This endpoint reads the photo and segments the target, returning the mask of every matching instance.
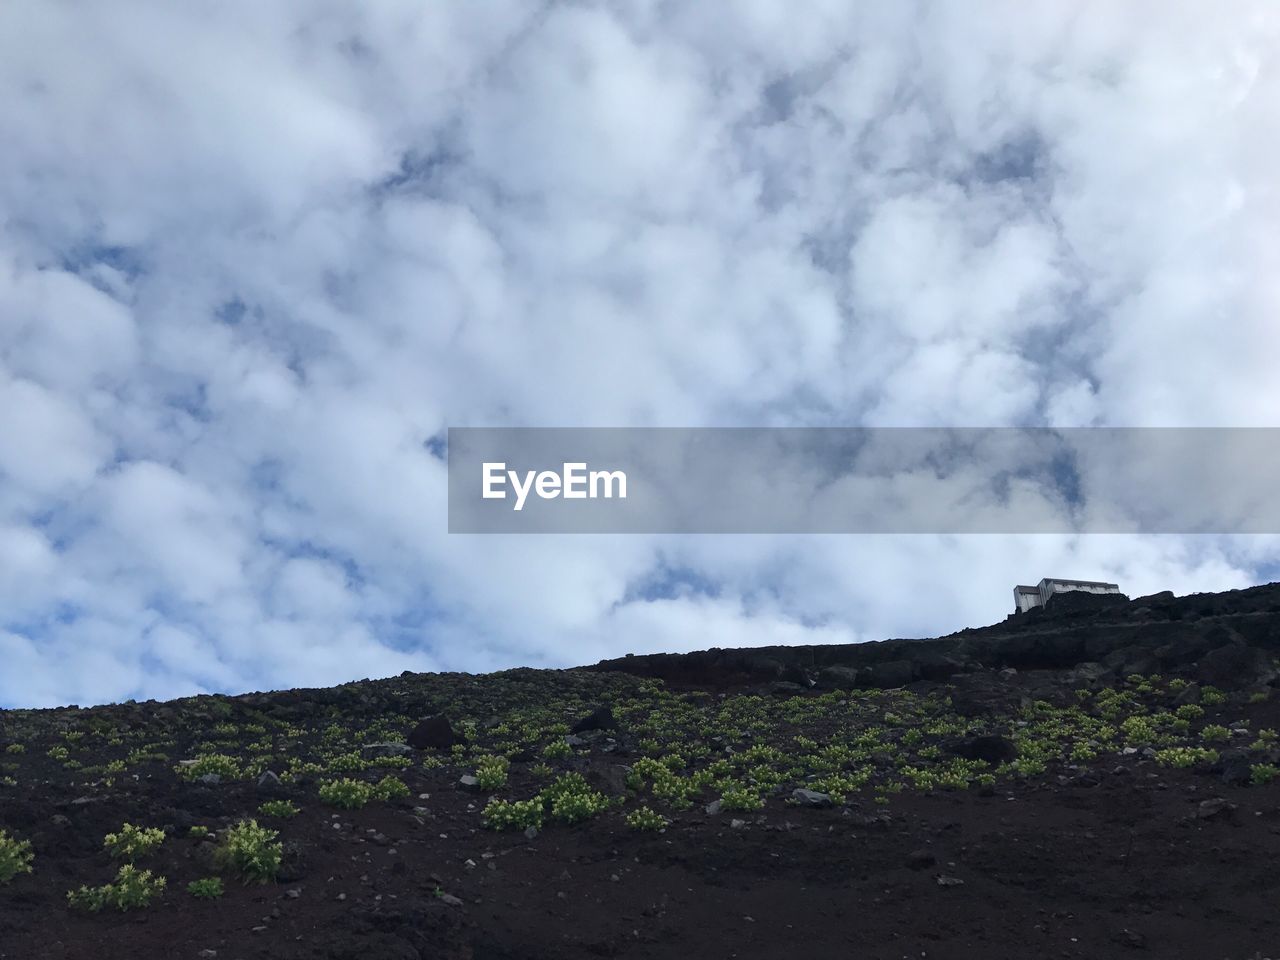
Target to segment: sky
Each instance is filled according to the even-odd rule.
[[[446,533],[444,433],[449,426],[1280,426],[1280,246],[1272,236],[1280,215],[1280,10],[1265,0],[1212,9],[1196,2],[920,2],[558,3],[197,3],[10,0],[0,13],[0,706],[46,706],[322,685],[413,671],[576,665],[631,652],[935,635],[1003,618],[1015,584],[1056,576],[1117,581],[1127,593],[1217,591],[1280,578],[1280,538],[1263,536],[460,536]]]

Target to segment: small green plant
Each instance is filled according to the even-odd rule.
[[[14,743],[6,746],[6,753],[8,754],[15,755],[25,753],[26,747],[22,744],[18,743]]]
[[[1161,766],[1170,766],[1178,768],[1188,768],[1203,762],[1212,763],[1218,761],[1219,755],[1217,751],[1202,747],[1174,747],[1158,750],[1155,755],[1155,759]]]
[[[155,850],[164,842],[165,834],[161,828],[141,828],[125,822],[119,832],[108,834],[104,840],[104,846],[114,859],[124,859],[131,863]]]
[[[125,864],[120,867],[114,882],[95,888],[84,886],[68,892],[67,899],[70,906],[96,913],[107,907],[123,911],[146,905],[166,887],[165,877],[154,877],[150,870],[139,870],[132,864]]]
[[[629,828],[640,831],[656,831],[664,829],[669,823],[666,817],[647,806],[641,806],[626,816],[625,821]]]
[[[1204,709],[1198,704],[1182,704],[1174,712],[1178,718],[1186,720],[1194,720],[1202,718],[1205,713]]]
[[[1206,686],[1201,689],[1201,694],[1200,699],[1203,704],[1214,705],[1220,705],[1227,702],[1227,696],[1223,691],[1211,686]]]
[[[1249,696],[1248,701],[1249,704],[1260,704],[1268,701],[1269,697],[1269,691],[1256,691]]]
[[[374,795],[374,787],[366,782],[347,778],[324,782],[319,789],[319,798],[323,803],[343,809],[358,809],[364,807]]]
[[[543,805],[539,797],[527,800],[509,801],[499,799],[491,800],[482,813],[482,821],[486,827],[496,830],[526,829],[530,827],[539,828],[543,822]]]
[[[64,761],[68,759],[69,755],[68,749],[64,746],[59,745],[49,748],[46,755],[55,760]]]
[[[0,884],[8,883],[19,874],[32,872],[31,865],[34,859],[34,855],[31,851],[31,843],[27,841],[20,841],[15,838],[11,838],[4,830],[0,829]]]
[[[409,796],[410,791],[407,785],[401,780],[393,776],[386,776],[373,786],[373,797],[385,801]]]
[[[193,825],[189,831],[189,836],[192,838],[203,838],[210,835],[210,830],[207,826],[201,825]]]
[[[192,896],[202,899],[216,899],[221,897],[224,892],[223,880],[219,877],[208,877],[193,881],[187,884],[187,890]]]
[[[276,842],[277,832],[260,826],[252,819],[242,821],[227,829],[223,841],[215,852],[215,861],[221,868],[234,872],[246,883],[252,882],[265,883],[275,878],[280,866],[283,854],[283,844]]]
[[[565,740],[556,740],[548,744],[543,748],[542,755],[548,759],[564,759],[570,757],[573,752],[572,748]]]
[[[1251,765],[1251,782],[1255,785],[1265,785],[1271,783],[1280,773],[1280,768],[1273,764],[1260,763]]]
[[[722,809],[729,811],[751,812],[763,808],[763,800],[759,794],[740,784],[736,783],[725,788],[722,793],[721,798]]]
[[[223,754],[210,753],[196,757],[193,762],[177,765],[174,771],[184,780],[195,780],[207,774],[215,774],[226,780],[231,780],[239,778],[242,772],[239,762],[236,758]]]
[[[498,756],[483,756],[477,761],[476,776],[479,787],[484,790],[496,790],[506,785],[508,778],[509,762],[506,757]]]
[[[1201,739],[1211,742],[1228,740],[1230,736],[1230,732],[1227,727],[1220,725],[1212,724],[1204,727],[1201,732]]]
[[[277,800],[264,801],[259,807],[259,813],[265,816],[284,818],[290,818],[300,813],[300,808],[290,800]]]

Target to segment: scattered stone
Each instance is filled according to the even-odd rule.
[[[1229,816],[1237,809],[1237,805],[1223,798],[1214,798],[1202,801],[1198,805],[1196,816],[1200,819],[1216,819]]]
[[[524,835],[527,840],[532,840],[536,838],[538,834],[538,827],[530,826],[524,830]]]
[[[287,889],[285,895],[291,899],[298,899],[301,895],[302,889],[298,888]]]
[[[454,730],[448,718],[443,715],[436,715],[422,720],[410,733],[407,738],[408,744],[417,749],[433,749],[448,750],[456,743],[461,742],[461,738]]]
[[[815,808],[828,808],[834,805],[831,797],[827,794],[798,787],[791,792],[791,799],[799,805]]]
[[[196,955],[201,958],[215,958],[218,956],[218,952],[213,949],[203,949]]]
[[[718,799],[706,805],[705,810],[706,814],[714,816],[721,813],[722,805],[722,801]]]
[[[735,830],[744,828],[746,824],[745,820],[735,818],[730,821],[730,828]]]
[[[459,777],[458,784],[462,789],[471,790],[479,790],[479,783],[476,776],[467,774]]]
[[[216,773],[208,773],[198,777],[198,782],[207,785],[219,785],[222,781],[221,775]]]
[[[908,854],[906,858],[906,866],[914,870],[923,870],[935,865],[937,861],[935,855],[931,852],[927,850],[919,849]]]
[[[414,749],[405,742],[378,742],[363,746],[360,753],[368,758],[385,758],[411,755]]]
[[[963,879],[945,875],[939,875],[936,880],[937,884],[945,887],[963,885],[964,883]]]
[[[445,893],[441,893],[436,896],[439,900],[449,906],[458,907],[463,906],[463,901],[459,898],[451,894]]]

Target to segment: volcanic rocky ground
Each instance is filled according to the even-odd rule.
[[[387,960],[615,957],[640,958],[1235,958],[1280,957],[1280,691],[1280,584],[1220,594],[1126,598],[1057,597],[1047,609],[935,640],[637,656],[576,670],[405,676],[320,689],[0,714],[0,882],[0,959],[165,958]],[[110,884],[129,860],[157,886],[149,900],[120,911],[105,893],[67,893]],[[244,865],[222,853],[250,819],[270,832],[255,849],[275,879],[242,883]],[[164,831],[130,852],[103,846],[127,824]],[[216,876],[225,884],[221,897],[197,899],[187,884]]]

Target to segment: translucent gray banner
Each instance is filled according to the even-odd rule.
[[[475,428],[451,428],[448,433],[448,507],[450,533],[1280,533],[1280,428]]]

